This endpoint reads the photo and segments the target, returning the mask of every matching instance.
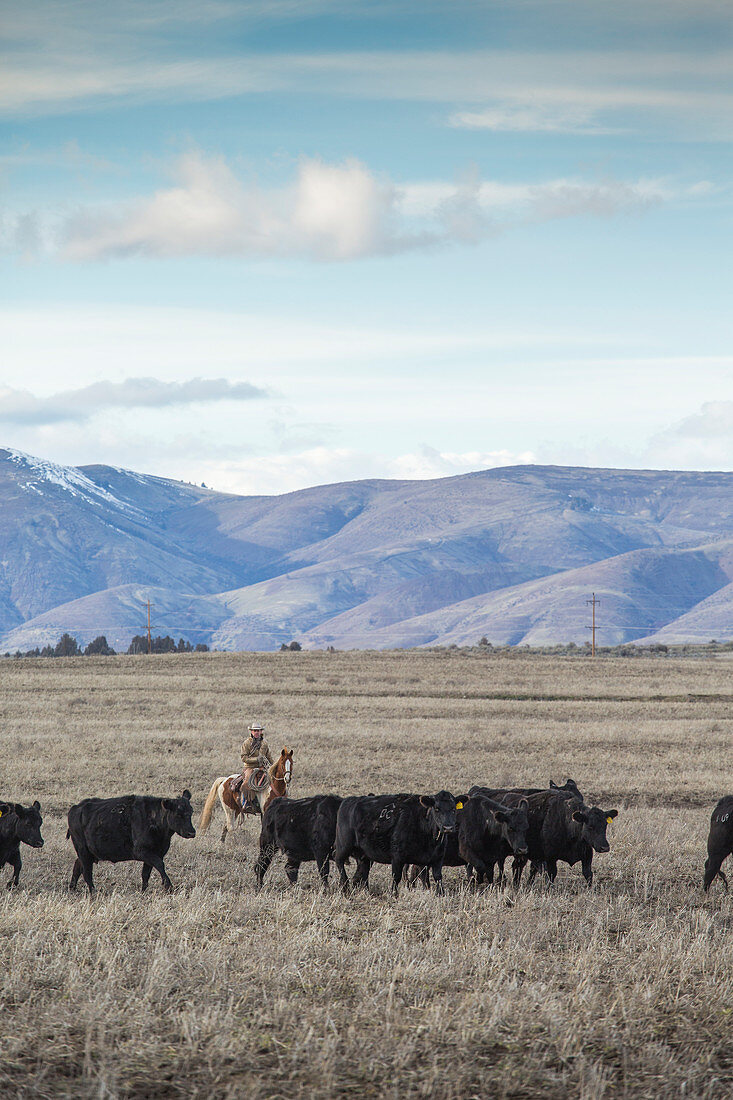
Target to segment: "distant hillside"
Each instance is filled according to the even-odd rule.
[[[273,649],[295,637],[308,646],[351,648],[475,643],[483,636],[496,643],[539,644],[588,640],[589,593],[600,596],[598,643],[637,641],[702,641],[733,638],[733,474],[607,470],[527,466],[498,469],[431,481],[362,481],[314,488],[276,497],[240,497],[103,465],[70,469],[7,449],[0,451],[0,650],[13,652],[56,641],[66,629],[84,643],[101,633],[118,649],[144,628],[146,598],[152,600],[154,631],[229,649]]]

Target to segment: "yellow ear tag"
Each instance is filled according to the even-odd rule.
[[[614,819],[612,817],[608,816],[607,819],[606,818],[608,824],[610,824],[612,823]]]
[[[463,802],[460,802],[460,801],[456,803],[456,809],[462,809],[463,807]]]

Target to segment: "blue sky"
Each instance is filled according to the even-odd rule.
[[[89,3],[31,1],[8,8],[0,91],[3,275],[0,441],[64,463],[107,462],[250,494],[360,477],[431,477],[517,462],[693,469],[733,469],[733,355],[730,318],[733,17],[729,3],[694,0],[614,4],[545,0],[359,3],[306,0]]]

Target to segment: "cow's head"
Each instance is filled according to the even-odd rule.
[[[184,838],[194,838],[196,834],[192,822],[191,792],[186,789],[180,798],[162,800],[164,815],[167,826],[170,830]]]
[[[610,849],[606,834],[607,825],[619,815],[616,809],[604,811],[598,807],[588,807],[584,805],[574,810],[571,820],[581,827],[581,836],[597,853],[607,853]]]
[[[583,797],[574,779],[568,778],[562,786],[558,786],[551,779],[549,783],[549,788],[555,790],[563,792],[567,792],[578,798],[582,801]]]
[[[37,848],[43,847],[44,843],[41,833],[42,817],[40,811],[40,804],[37,800],[29,807],[25,807],[19,804],[12,804],[12,812],[17,816],[17,824],[15,828],[15,835],[18,840],[32,847]]]
[[[466,801],[468,796],[457,799],[447,791],[443,790],[432,796],[420,796],[420,804],[426,808],[432,831],[435,836],[440,837],[444,834],[453,833],[457,826],[456,816],[457,808],[457,802]]]
[[[529,828],[528,809],[529,804],[527,798],[522,798],[516,807],[509,807],[499,810],[488,811],[501,826],[502,836],[510,846],[514,855],[523,856],[528,855],[527,834]]]

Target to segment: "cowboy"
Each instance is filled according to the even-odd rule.
[[[241,746],[241,758],[244,766],[242,774],[232,785],[232,790],[237,791],[243,788],[247,791],[247,802],[253,802],[252,793],[249,787],[249,780],[253,772],[258,769],[271,767],[274,762],[268,745],[264,738],[264,727],[256,722],[247,727],[250,735]]]

